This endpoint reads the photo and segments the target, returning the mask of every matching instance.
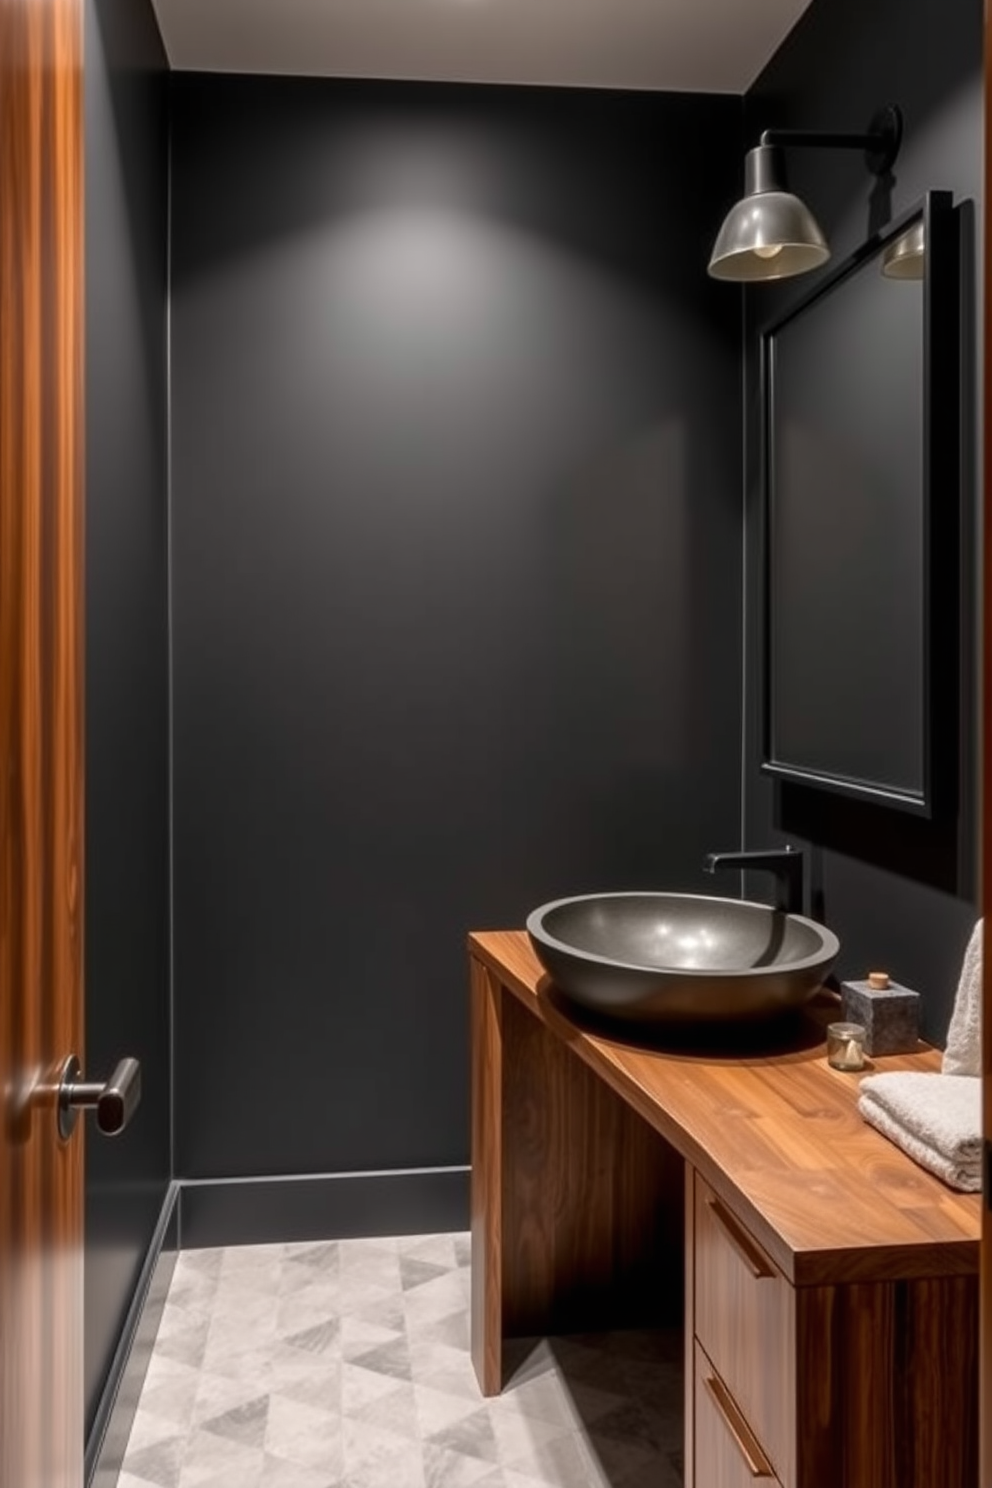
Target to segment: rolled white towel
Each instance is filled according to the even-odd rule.
[[[906,1152],[915,1161],[953,1187],[965,1191],[981,1190],[981,1081],[971,1077],[919,1072],[893,1072],[866,1077],[860,1084],[859,1109],[865,1120]]]
[[[979,1076],[981,1072],[981,1030],[983,921],[979,920],[975,926],[965,952],[942,1064],[943,1074],[953,1076]]]

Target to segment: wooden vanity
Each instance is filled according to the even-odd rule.
[[[856,1109],[858,1079],[827,1067],[819,1031],[837,1004],[812,1009],[802,1049],[726,1056],[649,1050],[580,1025],[550,986],[522,931],[475,933],[469,938],[472,1009],[472,1351],[483,1393],[496,1395],[504,1384],[503,1339],[683,1320],[686,1344],[686,1488],[742,1488],[760,1481],[786,1488],[972,1488],[977,1482],[979,1197],[953,1193],[865,1124]],[[873,1069],[939,1069],[939,1053],[922,1049],[918,1054],[878,1059]]]

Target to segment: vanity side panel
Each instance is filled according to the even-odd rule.
[[[908,1472],[913,1457],[909,1443],[900,1431],[905,1380],[900,1379],[899,1357],[904,1336],[904,1289],[897,1284],[854,1285],[844,1289],[841,1345],[843,1356],[840,1378],[843,1393],[836,1419],[842,1440],[845,1488],[864,1482],[883,1488],[915,1488],[916,1481]]]
[[[902,1415],[900,1437],[912,1444],[912,1463],[900,1466],[897,1482],[919,1488],[944,1483],[970,1485],[978,1482],[978,1288],[977,1277],[922,1280],[898,1288],[906,1295],[899,1308],[906,1310],[897,1342],[896,1378]]]
[[[511,995],[502,1002],[503,1093],[502,1098],[502,1277],[504,1334],[518,1336],[680,1321],[683,1303],[683,1159]]]
[[[805,1488],[845,1488],[843,1442],[844,1433],[835,1414],[843,1395],[842,1381],[845,1362],[843,1345],[844,1289],[836,1287],[802,1287],[795,1292],[795,1330],[796,1408],[795,1441],[797,1483]]]
[[[797,1290],[798,1455],[800,1488],[969,1488],[977,1482],[978,1402],[977,1368],[977,1278],[953,1278]]]
[[[470,959],[471,977],[471,1246],[471,1343],[473,1363],[483,1395],[498,1394],[502,1384],[502,1140],[502,1039],[501,1016],[504,993],[494,975],[474,957]]]

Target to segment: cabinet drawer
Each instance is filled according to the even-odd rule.
[[[795,1438],[794,1291],[741,1222],[696,1173],[694,1183],[694,1271],[693,1330],[786,1488],[794,1481]]]
[[[699,1488],[781,1488],[772,1466],[721,1378],[697,1343],[695,1347],[695,1389],[694,1447],[695,1481]]]

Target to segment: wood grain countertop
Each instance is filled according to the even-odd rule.
[[[971,1274],[979,1268],[980,1196],[957,1193],[930,1175],[863,1121],[857,1110],[859,1076],[833,1071],[826,1063],[822,1027],[839,1013],[836,999],[824,994],[797,1026],[790,1043],[771,1052],[756,1047],[753,1035],[743,1034],[747,1047],[719,1055],[682,1046],[648,1047],[612,1027],[607,1031],[566,1006],[541,968],[524,931],[495,931],[470,934],[469,951],[676,1149],[737,1212],[794,1285],[820,1285]],[[870,1072],[892,1070],[939,1071],[940,1051],[921,1045],[918,1053],[875,1059]]]

